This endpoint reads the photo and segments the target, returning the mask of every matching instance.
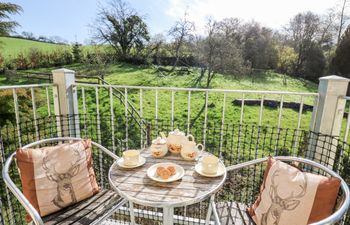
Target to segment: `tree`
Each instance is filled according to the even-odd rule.
[[[319,34],[324,30],[320,29],[321,25],[321,18],[317,15],[311,12],[297,14],[290,22],[287,28],[288,36],[292,46],[296,52],[298,57],[294,64],[293,74],[307,79],[306,74],[310,74],[309,68],[306,66],[312,64],[316,62],[306,62],[309,60],[316,60],[312,56],[311,52],[316,52],[319,54],[324,53],[317,50],[316,49],[320,48],[323,44],[325,39],[320,38],[325,35]],[[325,63],[324,59],[321,59],[325,57],[316,57],[320,60],[319,63]],[[325,66],[320,67],[325,69]]]
[[[248,23],[244,25],[243,42],[243,49],[244,59],[251,63],[252,68],[265,69],[272,69],[276,68],[277,64],[277,51],[274,46],[274,42],[273,31],[270,29],[265,27],[261,27],[259,23],[254,22]]]
[[[201,65],[201,74],[198,80],[200,81],[202,78],[206,76],[206,82],[205,87],[209,88],[211,82],[217,73],[229,74],[234,75],[241,74],[243,69],[243,60],[240,49],[238,47],[237,41],[237,37],[234,29],[232,30],[230,25],[232,25],[231,20],[225,20],[218,22],[215,21],[211,18],[209,18],[206,25],[206,37],[198,40],[196,50],[197,48],[197,57]]]
[[[29,32],[23,31],[22,33],[22,37],[29,40],[36,40],[36,39],[35,35],[31,32]]]
[[[21,6],[11,3],[0,2],[0,36],[8,36],[12,31],[13,33],[14,28],[20,25],[15,21],[11,21],[7,19],[10,19],[10,14],[16,14],[21,12],[22,11],[23,11]]]
[[[349,16],[346,15],[346,8],[348,1],[349,0],[342,0],[341,8],[339,12],[338,11],[339,22],[338,29],[337,44],[339,44],[341,37],[345,25],[349,19]]]
[[[146,55],[151,55],[153,52],[153,62],[158,65],[160,64],[159,60],[160,52],[162,45],[166,42],[166,38],[162,35],[164,34],[156,34],[151,38],[149,43],[148,46],[148,54]]]
[[[73,61],[76,62],[81,62],[81,44],[80,44],[77,42],[75,42],[72,47]]]
[[[96,39],[108,43],[112,46],[116,53],[121,59],[125,59],[131,55],[131,51],[134,49],[138,52],[144,48],[146,42],[148,42],[150,38],[147,25],[139,15],[124,2],[121,0],[111,0],[106,7],[101,7],[97,21],[97,25],[95,26],[96,32]]]
[[[331,66],[334,72],[340,75],[347,76],[345,77],[350,77],[350,30],[350,26],[348,26],[348,27],[344,33],[337,47],[335,54],[335,56],[332,61],[332,66]]]
[[[169,30],[169,35],[172,37],[174,45],[174,49],[175,59],[172,70],[174,70],[178,63],[180,56],[181,51],[186,41],[188,41],[193,37],[193,33],[195,29],[194,24],[193,22],[187,20],[186,15],[186,13],[184,17],[184,18],[176,22],[174,26]]]

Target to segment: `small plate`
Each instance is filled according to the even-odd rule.
[[[138,164],[131,166],[130,165],[126,165],[125,166],[124,161],[123,157],[122,157],[117,160],[117,164],[119,167],[126,168],[135,168],[143,165],[144,163],[145,165],[146,159],[144,157],[140,156]]]
[[[202,166],[201,162],[200,162],[195,165],[195,171],[199,174],[206,177],[217,177],[221,176],[225,173],[226,169],[224,165],[220,162],[219,161],[217,173],[215,174],[208,174],[202,171]]]
[[[173,163],[158,163],[153,165],[147,170],[147,174],[149,178],[155,181],[166,183],[167,182],[172,182],[180,179],[184,176],[185,172],[183,168],[183,167]],[[156,174],[156,169],[161,166],[163,167],[174,166],[176,170],[176,174],[172,176],[171,176],[167,179],[163,179]]]

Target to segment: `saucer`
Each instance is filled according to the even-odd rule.
[[[180,179],[184,176],[185,172],[183,168],[179,165],[172,163],[158,163],[153,165],[147,170],[147,174],[149,178],[155,181],[166,183],[167,182],[172,182]],[[175,174],[171,176],[167,179],[163,179],[156,174],[156,171],[158,167],[160,167],[161,166],[163,167],[174,166],[176,170],[176,174]]]
[[[217,173],[213,174],[208,174],[204,172],[203,173],[202,166],[201,162],[195,165],[195,171],[199,174],[206,177],[217,177],[221,176],[225,173],[226,169],[224,165],[220,162],[219,161]]]
[[[146,159],[144,157],[140,156],[139,158],[139,162],[135,165],[126,165],[125,166],[124,161],[123,157],[122,157],[117,160],[117,164],[119,167],[126,168],[135,168],[143,165],[144,163],[145,165]]]

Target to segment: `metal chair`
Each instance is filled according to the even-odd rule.
[[[227,178],[222,190],[218,192],[216,202],[212,203],[213,213],[217,224],[230,224],[251,225],[255,224],[246,213],[247,207],[251,206],[260,190],[260,186],[265,168],[264,162],[266,162],[269,158],[262,158],[227,167]],[[296,157],[284,156],[276,156],[275,159],[287,162],[297,162],[304,166],[306,171],[323,175],[337,177],[341,180],[341,189],[339,192],[336,209],[332,215],[312,225],[318,225],[333,224],[341,220],[348,210],[350,202],[349,192],[349,188],[345,181],[336,173],[327,167],[310,160]]]
[[[37,211],[27,199],[12,180],[9,173],[11,164],[16,156],[16,152],[9,156],[5,163],[2,173],[3,178],[6,185],[26,210],[33,220],[36,225],[53,224],[51,225],[68,224],[98,224],[109,216],[126,202],[112,190],[108,188],[108,178],[104,171],[108,171],[109,165],[105,162],[112,162],[118,159],[118,157],[110,151],[98,143],[92,142],[92,146],[99,150],[97,151],[93,151],[95,173],[96,173],[97,180],[102,190],[97,194],[83,201],[66,208],[55,213],[42,218]],[[43,146],[50,144],[81,140],[80,138],[68,137],[61,138],[53,138],[41,140],[22,147],[24,149]],[[107,168],[103,168],[104,166],[108,166]],[[110,157],[104,157],[104,155],[108,156]]]

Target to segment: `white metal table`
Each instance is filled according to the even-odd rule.
[[[172,225],[174,222],[174,208],[191,205],[202,201],[212,196],[210,200],[214,201],[214,195],[222,186],[226,178],[226,171],[221,177],[210,178],[202,176],[194,171],[194,167],[197,162],[183,160],[180,155],[175,155],[168,153],[164,158],[158,159],[152,157],[149,150],[146,149],[142,151],[141,155],[146,158],[146,163],[140,167],[132,169],[128,169],[120,168],[115,161],[111,167],[109,173],[109,181],[112,187],[119,195],[128,200],[131,206],[130,211],[133,224],[133,203],[151,207],[163,208],[163,225]],[[151,180],[147,175],[147,169],[156,163],[160,163],[161,162],[173,162],[183,167],[185,171],[185,174],[183,178],[177,181],[169,183],[162,183]],[[211,204],[209,204],[206,221],[207,224],[210,220],[211,210]],[[210,154],[206,152],[203,154]]]

